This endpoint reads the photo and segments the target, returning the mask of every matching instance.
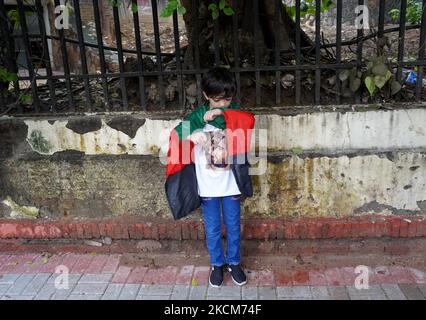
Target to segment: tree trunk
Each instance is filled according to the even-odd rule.
[[[255,43],[254,31],[255,31],[253,1],[238,1],[238,8],[233,8],[238,20],[240,63],[246,66],[253,66],[255,47],[259,49],[260,58],[262,64],[269,64],[273,63],[275,43],[275,34],[278,33],[279,45],[280,51],[290,51],[286,54],[282,53],[280,57],[287,58],[294,57],[295,39],[295,23],[287,13],[284,6],[280,6],[279,19],[279,26],[275,29],[274,19],[276,10],[274,1],[259,0],[259,18],[258,43]],[[193,14],[190,0],[183,0],[182,3],[187,10],[184,19],[189,39],[189,44],[185,56],[185,64],[186,68],[195,67],[195,55],[194,50],[196,43],[196,36],[198,39],[198,45],[200,56],[200,67],[211,67],[214,63],[213,31],[214,25],[208,6],[212,1],[210,0],[200,0],[197,13],[196,11],[197,32],[195,32],[193,21]],[[220,55],[220,64],[233,66],[234,62],[234,44],[232,28],[232,16],[227,16],[221,11],[218,19],[219,27],[219,41],[221,50]],[[301,47],[314,46],[309,37],[301,29]]]

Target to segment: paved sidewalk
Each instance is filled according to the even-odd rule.
[[[228,273],[225,274],[224,285],[220,288],[208,287],[209,266],[196,266],[192,265],[152,268],[141,266],[127,266],[120,261],[121,255],[67,254],[55,254],[49,257],[39,254],[18,254],[14,255],[0,254],[0,300],[54,300],[58,299],[79,300],[147,300],[151,299],[170,300],[266,300],[318,299],[359,300],[426,300],[426,273],[417,269],[393,266],[383,266],[368,270],[370,289],[356,289],[354,285],[357,275],[353,266],[320,270],[311,270],[305,273],[301,272],[290,273],[267,270],[246,270],[249,279],[248,284],[242,287],[234,285]],[[68,270],[68,278],[63,272]],[[68,284],[63,280],[68,279]]]

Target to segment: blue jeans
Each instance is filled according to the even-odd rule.
[[[240,224],[240,195],[234,195],[236,196],[214,197],[201,197],[201,203],[204,219],[206,240],[207,246],[210,256],[211,265],[216,266],[223,266],[225,263],[233,265],[240,263],[240,235],[241,231]],[[226,259],[223,251],[222,242],[222,233],[221,208],[220,204],[222,204],[224,222],[226,229]]]

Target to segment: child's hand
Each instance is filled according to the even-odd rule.
[[[222,114],[222,110],[218,109],[214,109],[206,112],[203,118],[205,122],[211,121],[218,116]]]
[[[190,139],[193,143],[198,144],[203,144],[207,141],[207,137],[206,136],[202,131],[197,131],[199,132],[194,132],[194,133],[190,135]]]

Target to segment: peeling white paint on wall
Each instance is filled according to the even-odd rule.
[[[417,109],[357,112],[322,112],[292,116],[270,115],[256,115],[256,129],[267,129],[268,149],[276,151],[287,150],[298,147],[304,150],[341,151],[359,149],[381,150],[411,148],[426,148],[426,109]],[[27,140],[31,140],[31,135],[36,129],[51,147],[48,151],[34,150],[43,154],[52,154],[59,151],[70,150],[76,150],[91,154],[122,154],[145,155],[156,154],[160,150],[167,153],[169,133],[181,120],[155,120],[147,118],[144,124],[140,127],[133,138],[120,131],[109,127],[103,118],[101,130],[80,134],[66,128],[67,120],[56,120],[52,125],[46,120],[29,119],[24,120],[28,127],[28,135]],[[256,144],[257,137],[252,138],[252,148]]]
[[[28,128],[27,141],[31,142],[31,134],[35,131],[40,132],[43,138],[47,140],[52,148],[47,152],[42,152],[29,143],[35,151],[44,154],[52,154],[59,151],[70,150],[76,150],[84,152],[87,154],[125,154],[146,155],[153,154],[157,150],[168,146],[168,139],[170,132],[179,122],[179,120],[170,121],[168,120],[156,120],[146,119],[146,123],[138,129],[134,138],[129,137],[128,135],[107,125],[103,118],[101,129],[83,134],[79,134],[66,127],[68,121],[56,120],[52,125],[46,120],[24,120]]]
[[[299,147],[305,150],[327,150],[370,149],[415,148],[426,148],[426,109],[415,109],[384,111],[350,112],[343,113],[337,112],[327,112],[307,114],[302,114],[294,116],[266,115],[257,116],[261,118],[267,118],[263,121],[268,129],[268,148],[283,150],[288,150],[295,147]]]

